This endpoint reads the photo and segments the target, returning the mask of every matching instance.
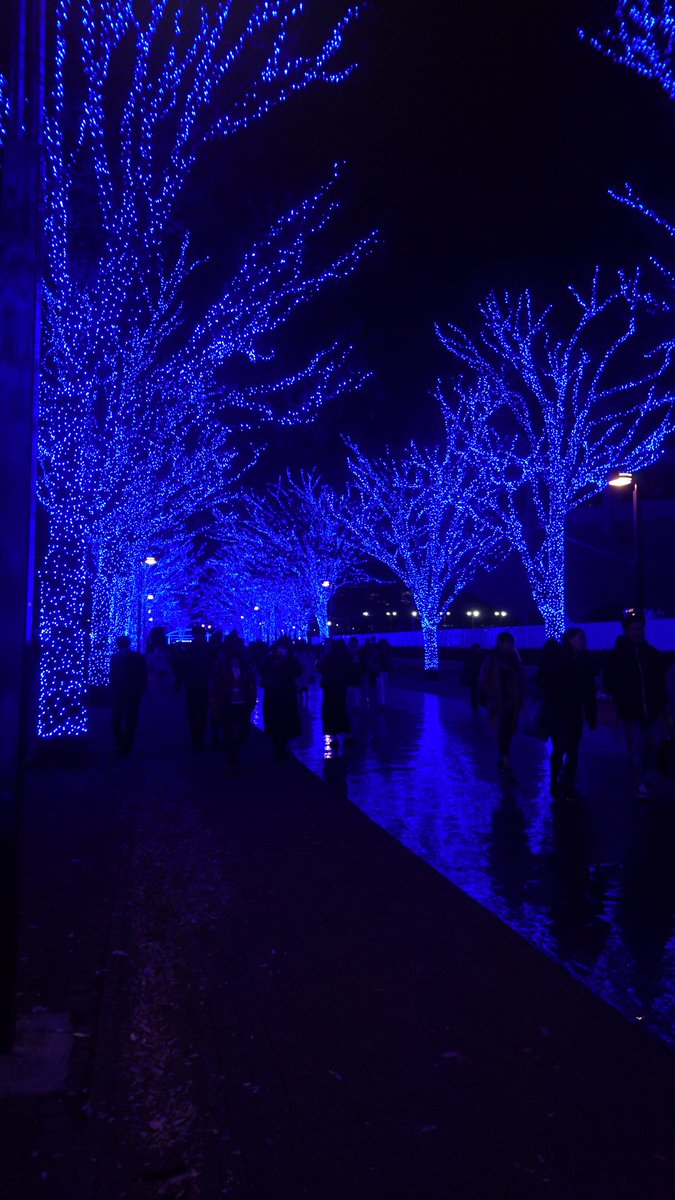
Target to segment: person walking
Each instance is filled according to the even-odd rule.
[[[550,763],[550,791],[553,798],[575,798],[579,750],[585,721],[591,730],[595,729],[597,718],[596,682],[586,650],[586,635],[581,628],[569,628],[559,643],[553,640],[545,644],[537,680],[543,703],[543,723],[551,738],[552,744]]]
[[[203,626],[197,625],[192,629],[193,637],[184,654],[182,682],[184,682],[188,722],[193,748],[197,751],[203,749],[208,717],[208,683],[212,657],[206,637],[206,632]]]
[[[350,731],[350,722],[347,710],[347,692],[352,676],[352,659],[347,645],[343,641],[339,640],[332,643],[319,665],[323,692],[322,709],[322,718],[324,734],[329,738],[330,746],[334,749],[339,749],[341,736],[348,735]]]
[[[491,728],[497,738],[499,769],[506,773],[511,773],[510,748],[513,736],[517,729],[525,691],[522,664],[516,649],[514,636],[506,630],[498,635],[495,647],[485,655],[479,677],[479,693],[487,709]]]
[[[256,682],[255,673],[247,657],[243,641],[236,632],[232,632],[222,642],[209,674],[209,703],[215,746],[221,746],[225,752],[229,766],[236,769],[240,751],[249,733],[251,716],[256,702]]]
[[[111,659],[110,683],[112,698],[112,727],[117,753],[121,756],[127,756],[133,747],[142,696],[147,684],[147,666],[144,654],[131,650],[131,640],[129,636],[121,635],[116,640],[117,649]]]
[[[470,688],[470,702],[473,713],[478,713],[480,708],[479,699],[479,680],[481,667],[483,659],[483,651],[480,643],[474,643],[468,651],[460,675],[460,684]]]
[[[301,726],[298,702],[297,681],[302,669],[292,651],[292,644],[289,638],[281,637],[273,646],[261,669],[261,682],[264,690],[263,705],[263,720],[264,732],[271,739],[276,762],[282,761],[287,755],[288,743],[301,733]]]
[[[618,719],[622,721],[635,796],[642,800],[648,797],[652,772],[666,720],[668,700],[666,680],[666,661],[664,655],[645,640],[645,616],[637,609],[627,609],[622,618],[622,631],[606,661],[603,677],[606,690],[613,700]]]

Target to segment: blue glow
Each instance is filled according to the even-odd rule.
[[[134,635],[143,607],[144,578],[140,565],[150,550],[158,555],[158,616],[195,607],[193,521],[224,499],[259,452],[269,425],[306,421],[326,402],[364,378],[352,362],[351,348],[332,345],[309,358],[295,373],[268,378],[274,337],[297,308],[354,270],[373,241],[367,237],[319,268],[313,265],[313,245],[336,211],[337,169],[325,187],[283,214],[250,249],[217,302],[192,325],[181,308],[194,270],[187,236],[176,248],[177,202],[203,145],[245,128],[297,92],[317,83],[338,84],[352,68],[338,65],[344,39],[359,10],[351,6],[322,39],[313,24],[314,51],[299,53],[308,25],[302,5],[286,0],[250,4],[248,15],[234,15],[229,2],[196,11],[177,0],[152,0],[140,10],[131,0],[56,0],[54,53],[49,69],[46,123],[46,240],[45,321],[39,439],[39,498],[49,514],[49,544],[41,585],[39,734],[46,738],[86,732],[85,686],[105,680],[114,635],[124,630]],[[229,367],[234,358],[267,367],[266,380],[233,384]]]
[[[464,386],[476,404],[488,415],[475,448],[494,477],[488,493],[489,512],[521,559],[548,636],[559,637],[565,630],[565,525],[568,512],[605,488],[611,471],[618,468],[635,472],[655,461],[674,426],[673,398],[663,377],[672,352],[671,342],[653,343],[645,354],[644,329],[657,301],[642,288],[640,276],[618,276],[614,288],[604,291],[597,272],[587,295],[570,289],[571,313],[562,306],[537,309],[528,291],[517,297],[491,295],[480,305],[481,323],[476,339],[454,325],[439,334],[442,342],[469,373]]]
[[[482,408],[459,396],[454,411],[438,392],[445,428],[445,445],[431,450],[421,449],[413,441],[399,459],[390,454],[372,460],[348,441],[348,461],[352,482],[351,503],[345,507],[345,518],[355,538],[365,552],[386,565],[412,593],[420,618],[424,641],[425,670],[437,670],[439,665],[437,632],[444,612],[460,590],[465,589],[480,569],[494,565],[504,554],[504,542],[500,531],[485,517],[492,474],[475,454],[484,421]]]
[[[675,8],[670,0],[617,0],[614,24],[599,37],[590,37],[582,30],[580,36],[588,40],[592,46],[618,63],[657,82],[671,100],[675,100],[675,72],[673,68],[673,59],[675,51]]]

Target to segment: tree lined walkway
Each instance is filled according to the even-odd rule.
[[[97,756],[85,770],[33,775],[28,814],[22,1006],[62,1007],[70,1013],[75,1056],[66,1094],[48,1099],[2,1098],[0,1116],[12,1140],[5,1157],[6,1193],[17,1200],[182,1197],[310,1197],[314,1200],[527,1198],[668,1197],[675,1195],[675,1070],[672,1057],[294,761],[275,767],[263,737],[254,730],[237,776],[229,776],[219,753],[192,754],[182,707],[173,693],[148,695],[134,756],[117,763],[108,752],[107,713],[102,712]]]

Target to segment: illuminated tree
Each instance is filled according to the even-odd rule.
[[[571,290],[571,311],[563,315],[551,307],[537,310],[528,291],[515,298],[491,296],[480,306],[481,324],[476,340],[454,326],[441,333],[441,340],[468,372],[467,389],[491,415],[476,446],[492,476],[487,509],[523,562],[537,607],[544,618],[547,636],[559,637],[565,629],[565,529],[568,512],[605,488],[611,469],[637,471],[655,460],[673,427],[672,396],[663,377],[672,348],[645,340],[644,327],[653,314],[655,300],[641,289],[639,275],[629,279],[620,275],[614,288],[603,293],[597,274],[587,296]]]
[[[445,425],[445,445],[428,451],[412,443],[398,459],[388,452],[383,458],[371,459],[348,441],[348,462],[353,486],[352,505],[345,505],[345,519],[362,550],[388,567],[412,593],[422,624],[426,670],[438,669],[438,627],[445,609],[481,568],[493,566],[505,552],[502,534],[482,515],[487,509],[491,474],[484,459],[476,455],[475,448],[483,439],[484,410],[458,395],[453,409],[438,393]]]
[[[277,578],[291,583],[307,616],[315,620],[322,640],[330,637],[329,612],[331,597],[346,583],[364,582],[369,577],[360,565],[363,556],[344,523],[346,499],[320,480],[316,472],[301,471],[296,478],[290,472],[263,495],[245,497],[245,519],[238,529],[238,539],[250,548],[249,553],[263,563],[267,563]]]
[[[124,587],[133,594],[139,565],[158,537],[180,536],[189,517],[219,500],[232,482],[235,456],[253,456],[268,423],[304,420],[353,379],[347,353],[333,346],[315,355],[293,375],[273,374],[274,336],[298,306],[310,300],[325,283],[351,272],[365,246],[360,243],[321,266],[310,251],[334,212],[333,183],[282,216],[250,250],[218,301],[194,317],[199,264],[192,260],[178,205],[191,171],[205,145],[243,129],[312,83],[338,83],[349,73],[336,63],[354,8],[334,27],[317,13],[311,28],[296,0],[251,0],[237,8],[221,0],[199,7],[174,0],[100,0],[56,0],[46,128],[46,286],[39,444],[39,497],[49,513],[49,545],[41,576],[41,674],[39,728],[42,736],[80,735],[87,728],[84,702],[88,593],[93,590],[94,651],[91,657],[92,679],[100,676]],[[306,53],[299,52],[303,32],[311,38]]]

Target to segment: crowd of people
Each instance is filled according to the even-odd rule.
[[[270,646],[258,641],[246,646],[236,631],[224,636],[215,630],[208,639],[204,625],[194,626],[191,641],[168,645],[161,635],[152,639],[145,656],[131,649],[130,637],[120,636],[111,664],[112,721],[116,750],[121,757],[129,753],[133,745],[141,699],[148,680],[147,660],[151,663],[153,673],[161,678],[172,674],[176,690],[184,692],[188,727],[193,748],[200,752],[209,741],[211,748],[224,750],[229,764],[234,768],[248,733],[259,687],[263,690],[263,726],[278,761],[287,756],[289,743],[301,733],[301,708],[307,705],[310,685],[318,681],[322,689],[322,716],[324,732],[336,752],[351,738],[353,715],[363,705],[384,705],[391,653],[387,640],[372,638],[327,641],[321,648],[283,636]]]
[[[633,788],[637,799],[646,800],[672,731],[671,717],[675,687],[675,664],[669,668],[666,656],[647,641],[645,615],[631,608],[623,614],[622,632],[607,655],[600,675],[604,692],[612,701],[616,716],[623,728]],[[584,727],[594,731],[597,721],[597,678],[587,651],[587,638],[582,628],[569,628],[560,641],[549,640],[544,645],[535,679],[537,697],[525,725],[526,731],[551,743],[550,790],[553,798],[576,798],[579,753]],[[473,645],[464,664],[462,680],[471,690],[471,705],[475,712],[484,707],[497,742],[499,769],[506,774],[512,773],[510,754],[511,742],[520,722],[526,698],[525,674],[512,632],[499,633],[494,649],[483,655],[480,645]]]
[[[263,727],[278,761],[286,757],[290,742],[301,734],[301,709],[307,702],[310,685],[318,681],[322,690],[322,723],[327,742],[337,754],[351,738],[355,715],[363,705],[384,706],[392,651],[386,639],[331,639],[320,647],[281,636],[271,647],[259,641],[247,647],[237,633],[207,635],[204,626],[197,625],[190,642],[167,646],[161,635],[152,640],[147,656],[158,675],[173,674],[176,689],[184,692],[189,732],[195,751],[203,749],[209,737],[211,747],[222,750],[233,769],[248,735],[259,686],[263,691]],[[493,649],[486,652],[476,643],[465,658],[460,681],[470,689],[470,704],[475,713],[484,708],[496,743],[499,771],[512,776],[511,743],[519,727],[551,743],[550,790],[555,799],[576,797],[579,753],[584,727],[594,730],[597,720],[597,684],[583,629],[570,628],[560,641],[550,640],[544,644],[535,678],[536,698],[522,722],[527,692],[525,671],[512,632],[500,632]],[[669,737],[669,691],[675,691],[675,665],[668,670],[668,659],[647,641],[644,614],[630,609],[624,615],[621,634],[605,659],[601,681],[623,727],[634,792],[639,799],[647,799],[659,757]],[[132,650],[129,637],[119,637],[111,665],[112,724],[118,754],[128,755],[133,745],[141,698],[148,679],[146,656]]]

